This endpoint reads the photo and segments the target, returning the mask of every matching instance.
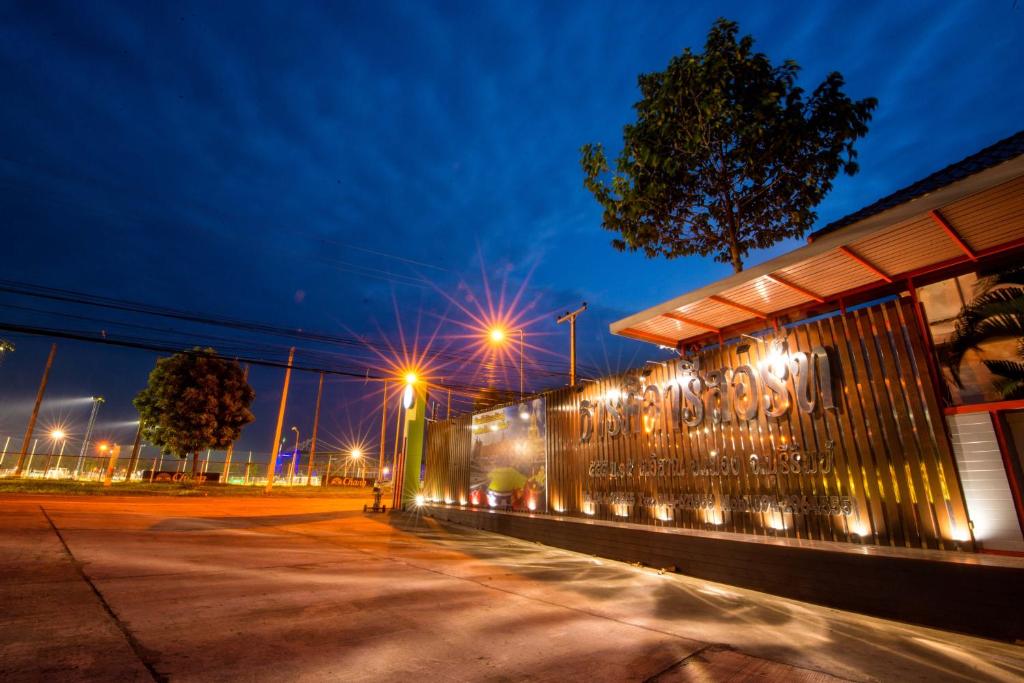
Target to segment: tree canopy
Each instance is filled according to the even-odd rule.
[[[643,250],[648,257],[711,256],[741,272],[744,258],[751,249],[767,247],[782,239],[802,236],[818,218],[814,210],[827,193],[840,170],[852,175],[858,170],[854,142],[865,135],[876,99],[851,100],[843,91],[844,79],[838,72],[831,72],[808,96],[796,83],[800,67],[791,59],[774,66],[765,54],[754,52],[752,36],[738,37],[738,24],[721,18],[712,25],[702,55],[687,50],[671,60],[666,70],[639,76],[641,100],[634,105],[637,121],[624,127],[624,145],[613,174],[601,144],[587,144],[580,150],[585,185],[603,207],[603,228],[621,234],[611,244],[619,250]]]
[[[184,457],[193,453],[193,474],[196,470],[196,457],[199,451],[209,448],[226,448],[238,438],[243,427],[255,420],[250,408],[255,395],[238,362],[221,358],[212,348],[202,349],[198,348],[158,360],[149,377],[147,386],[135,398],[133,402],[139,413],[145,439],[169,453]]]

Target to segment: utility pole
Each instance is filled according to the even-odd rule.
[[[230,476],[230,470],[234,447],[234,441],[229,446],[226,452],[224,468],[223,467],[224,483],[228,483]],[[249,372],[249,366],[247,363],[243,371],[243,381],[247,383]]]
[[[324,381],[324,373],[320,372],[319,381],[315,410],[312,436],[307,473],[307,487],[311,485],[311,480],[316,449],[318,425]]]
[[[384,466],[385,460],[386,423],[387,398],[388,388],[388,383],[386,380],[384,384],[382,404],[381,423],[380,450],[379,454],[378,469],[380,474],[379,478],[383,479],[383,475],[382,471]]]
[[[581,306],[575,310],[564,314],[555,320],[559,324],[568,321],[570,326],[570,372],[569,376],[570,380],[569,384],[572,386],[576,384],[576,318],[583,312],[587,310],[587,302],[582,302]]]
[[[93,404],[91,414],[89,419],[77,465],[76,464],[75,475],[77,476],[84,461],[88,454],[88,449],[95,422],[99,407],[105,402],[102,396],[92,397]]]
[[[50,350],[32,413],[28,424],[21,451],[14,472],[14,477],[21,477],[24,461],[33,433],[42,401],[44,396],[49,376],[57,349],[56,343],[53,343]]]
[[[273,486],[281,435],[287,400],[287,395],[291,371],[295,353],[295,347],[291,347],[289,354],[287,365],[281,396],[279,411],[270,458],[268,465],[266,490],[269,494]]]

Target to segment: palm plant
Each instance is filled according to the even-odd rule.
[[[982,363],[996,378],[994,386],[1004,400],[1024,398],[1024,267],[1018,267],[981,279],[978,284],[978,294],[973,302],[963,308],[956,321],[955,330],[949,342],[949,365],[955,379],[961,387],[959,368],[967,351],[978,348],[983,342],[1004,339],[1017,339],[1016,359],[983,359]]]

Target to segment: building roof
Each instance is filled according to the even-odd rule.
[[[886,210],[912,200],[1013,158],[1024,155],[1024,129],[936,172],[869,205],[857,211],[835,221],[811,233],[808,242]]]
[[[793,310],[840,301],[856,293],[880,289],[923,273],[983,259],[1015,247],[1024,247],[1024,130],[923,179],[813,233],[807,245],[712,284],[684,294],[611,324],[612,333],[664,345],[728,333],[769,321]]]

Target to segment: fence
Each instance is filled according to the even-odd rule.
[[[293,468],[289,457],[279,457],[273,484],[288,486],[322,486],[337,480],[355,480],[374,481],[380,474],[376,463],[353,459],[347,454],[327,452],[316,456],[311,469],[308,459],[300,459]],[[70,455],[66,452],[40,452],[33,450],[25,458],[22,468],[22,478],[40,480],[101,481],[111,463],[110,457]],[[199,458],[195,471],[207,481],[214,480],[226,484],[259,486],[267,484],[268,455],[235,452],[229,461],[225,452],[211,452]],[[193,463],[191,458],[183,459],[173,456],[141,453],[129,477],[130,452],[123,449],[114,464],[113,481],[122,481],[161,483],[167,481],[187,481],[191,479]],[[0,479],[14,476],[19,452],[12,449],[0,454]]]

